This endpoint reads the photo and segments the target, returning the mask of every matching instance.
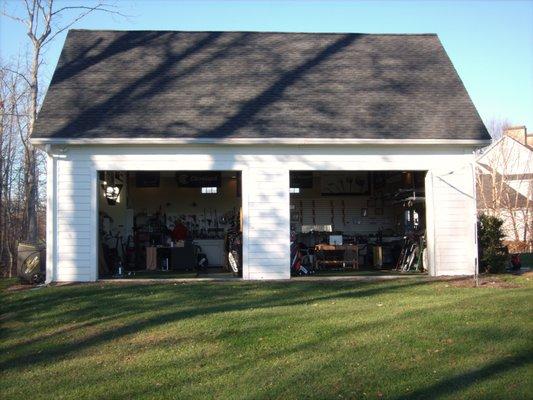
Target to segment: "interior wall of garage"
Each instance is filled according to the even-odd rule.
[[[403,235],[405,209],[401,203],[395,203],[393,197],[397,190],[413,186],[412,181],[406,182],[403,171],[374,172],[368,171],[369,194],[345,195],[328,195],[322,193],[322,183],[323,175],[329,172],[315,171],[313,175],[313,188],[299,188],[299,194],[291,194],[291,205],[292,225],[298,228],[302,225],[332,225],[334,231],[341,231],[347,234],[356,234],[363,235],[386,231],[401,232]],[[418,189],[424,190],[424,179],[425,171],[417,171],[417,180],[416,185]],[[379,173],[386,181],[378,183],[375,178]],[[352,171],[339,174],[333,171],[335,175],[351,176]],[[425,215],[421,214],[420,217],[425,224]],[[420,211],[424,211],[424,206],[417,207]],[[367,211],[363,216],[362,210]],[[412,173],[409,179],[414,178]]]
[[[243,279],[288,279],[290,275],[289,257],[290,233],[289,170],[328,170],[332,171],[383,170],[431,170],[433,177],[440,177],[471,163],[473,159],[471,145],[424,144],[417,145],[375,145],[296,146],[292,145],[116,145],[90,145],[53,146],[49,148],[48,174],[47,281],[93,281],[97,279],[97,241],[98,227],[97,170],[168,170],[225,170],[242,171],[243,243]],[[433,224],[431,234],[434,239],[431,243],[435,267],[432,274],[439,275],[438,264],[446,260],[446,249],[439,238],[440,232],[456,232],[455,240],[465,258],[457,268],[443,270],[458,274],[473,273],[475,240],[473,226],[475,219],[475,207],[470,208],[472,181],[467,174],[456,174],[455,179],[460,182],[461,192],[456,191],[455,183],[439,185],[431,204],[432,221],[428,220],[428,225]],[[457,218],[448,221],[444,218],[437,218],[441,209],[453,209]]]
[[[403,210],[398,207],[383,207],[381,212],[376,213],[376,207],[368,207],[368,201],[373,198],[369,196],[310,197],[293,195],[291,198],[291,211],[294,213],[301,213],[302,225],[332,225],[333,231],[341,231],[347,234],[374,234],[379,231],[388,230],[396,230],[403,221]],[[367,209],[367,214],[363,216],[361,209]]]
[[[129,177],[129,188],[128,195],[130,199],[130,206],[137,212],[153,213],[159,209],[170,215],[188,214],[197,213],[201,210],[205,209],[210,210],[217,208],[219,212],[227,212],[240,205],[240,194],[237,198],[237,179],[231,177],[231,174],[226,173],[222,173],[221,184],[216,194],[202,194],[200,188],[179,187],[176,182],[175,172],[171,171],[164,171],[160,173],[160,187],[150,188],[137,187],[135,183],[135,178],[133,174]]]
[[[221,178],[221,185],[216,194],[201,194],[201,188],[178,187],[174,171],[161,171],[160,176],[160,183],[158,187],[137,187],[135,180],[135,172],[128,172],[128,177],[124,176],[123,187],[121,191],[120,200],[116,205],[109,205],[99,189],[98,204],[100,212],[104,212],[113,219],[112,229],[120,231],[121,235],[125,239],[132,234],[133,218],[139,213],[144,213],[148,215],[153,215],[159,210],[172,220],[181,215],[200,214],[205,212],[208,217],[216,213],[219,217],[235,208],[238,210],[241,204],[241,199],[237,192],[237,179],[234,173],[223,172]]]

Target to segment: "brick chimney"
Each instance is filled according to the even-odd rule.
[[[513,127],[509,127],[504,130],[504,135],[512,138],[516,140],[522,144],[528,146],[533,147],[533,135],[528,135],[526,126],[517,126]]]

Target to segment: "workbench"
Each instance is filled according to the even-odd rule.
[[[349,268],[354,269],[358,269],[359,266],[358,261],[358,245],[339,245],[319,244],[315,246],[315,253],[316,257],[315,264],[315,269],[321,269],[321,267],[340,266],[344,269]]]

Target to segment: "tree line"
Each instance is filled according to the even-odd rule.
[[[115,6],[101,2],[86,1],[79,5],[68,2],[66,6],[56,7],[54,0],[22,0],[18,3],[15,11],[6,9],[8,2],[4,3],[1,17],[10,19],[24,26],[27,39],[27,50],[16,60],[0,60],[0,263],[1,273],[5,276],[12,276],[16,267],[17,246],[20,241],[35,243],[45,238],[45,217],[46,209],[45,200],[46,194],[44,189],[46,182],[45,155],[31,144],[31,137],[43,96],[43,86],[42,67],[45,62],[43,52],[63,32],[92,12],[102,12],[120,15]]]

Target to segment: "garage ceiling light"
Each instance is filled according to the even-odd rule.
[[[104,195],[109,205],[114,205],[118,202],[119,202],[120,193],[123,185],[119,184],[116,184],[112,186],[108,185],[105,181],[103,185],[102,183],[102,187],[104,191]]]
[[[103,177],[104,179],[101,184],[101,187],[103,191],[103,196],[106,198],[108,205],[116,205],[120,200],[120,194],[124,184],[115,181],[121,181],[120,178],[115,179],[116,177],[114,172],[108,174],[104,172]]]

